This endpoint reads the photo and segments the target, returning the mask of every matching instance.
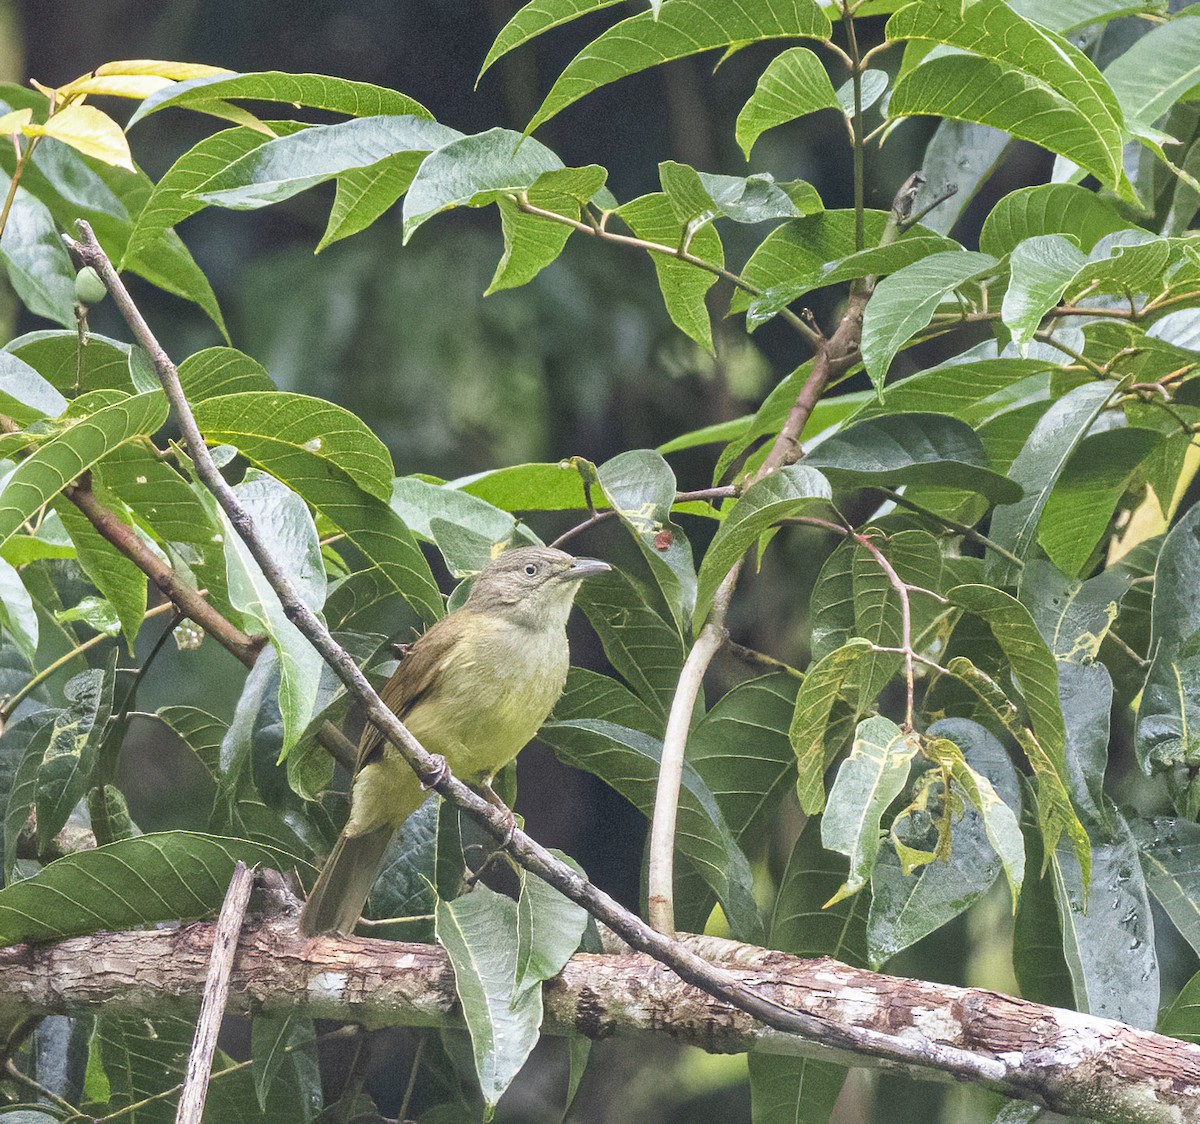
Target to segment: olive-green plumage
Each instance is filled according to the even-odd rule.
[[[429,752],[444,756],[456,777],[485,784],[518,754],[548,716],[566,681],[569,657],[565,626],[581,579],[609,570],[607,564],[545,547],[524,547],[500,554],[477,576],[465,604],[435,624],[410,648],[380,696]],[[349,818],[301,914],[300,927],[307,934],[334,931],[350,934],[356,925],[393,832],[420,806],[426,795],[412,769],[373,726],[368,726],[360,742]]]

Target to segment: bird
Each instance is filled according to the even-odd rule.
[[[570,663],[565,626],[582,580],[610,571],[607,562],[576,557],[553,547],[525,546],[498,553],[475,577],[466,601],[433,625],[412,644],[380,694],[386,704],[430,753],[442,755],[455,775],[478,786],[492,799],[491,780],[533,738],[562,692]],[[414,771],[378,729],[368,724],[360,740],[352,785],[349,817],[302,910],[298,926],[303,934],[353,933],[392,836],[428,795]]]

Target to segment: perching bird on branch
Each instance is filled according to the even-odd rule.
[[[581,580],[611,570],[606,563],[546,547],[523,547],[500,554],[477,575],[465,604],[435,624],[411,646],[380,696],[429,752],[442,755],[455,775],[490,789],[491,780],[537,732],[564,688],[570,660],[565,626]],[[426,793],[413,769],[373,725],[362,734],[352,788],[349,818],[305,905],[300,920],[301,931],[309,935],[331,931],[350,934],[358,921],[392,834],[424,801]]]

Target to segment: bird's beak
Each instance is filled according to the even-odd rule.
[[[607,563],[596,559],[586,558],[576,558],[562,575],[569,580],[577,580],[599,575],[611,571],[612,567]]]

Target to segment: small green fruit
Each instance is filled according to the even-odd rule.
[[[90,306],[99,302],[107,295],[107,288],[94,268],[86,266],[77,273],[75,280],[75,295],[79,303]]]

